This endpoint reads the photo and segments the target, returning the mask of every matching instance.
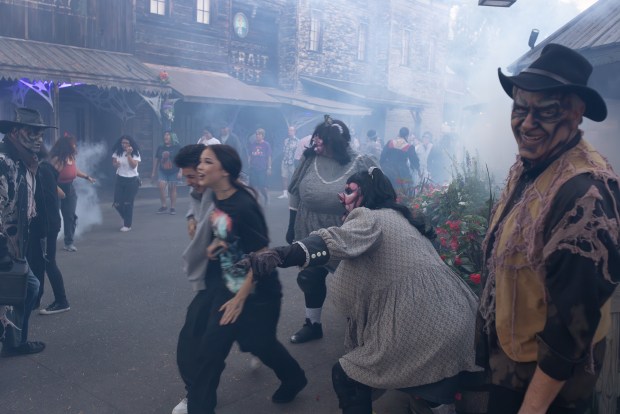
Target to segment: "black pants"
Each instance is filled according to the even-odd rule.
[[[246,302],[242,313],[235,324],[220,326],[219,322],[223,314],[218,309],[233,296],[224,286],[213,286],[212,288],[199,292],[188,307],[185,323],[179,335],[177,350],[177,362],[181,376],[186,385],[188,402],[188,413],[193,414],[213,414],[217,403],[216,391],[225,365],[225,361],[234,342],[238,342],[242,350],[254,354],[267,366],[272,369],[280,381],[287,382],[298,378],[304,372],[296,361],[276,338],[276,332],[280,311],[281,302],[280,298],[263,301],[251,296]]]
[[[35,309],[40,302],[44,292],[44,284],[45,274],[47,274],[54,296],[54,301],[59,304],[68,304],[64,284],[63,276],[57,264],[56,259],[57,241],[58,231],[52,231],[46,234],[47,240],[43,239],[39,231],[31,229],[28,242],[28,262],[32,271],[40,283],[38,296],[35,302]]]
[[[323,305],[326,298],[327,289],[326,288],[326,277],[328,273],[327,269],[323,267],[310,267],[304,269],[298,274],[297,281],[298,285],[304,294],[306,308],[321,308]]]
[[[140,185],[140,181],[138,177],[124,177],[117,175],[116,179],[114,195],[114,206],[123,220],[125,227],[131,227],[133,214],[134,201]]]
[[[490,390],[489,404],[487,414],[517,414],[525,397],[524,393],[519,392],[499,386],[491,385]],[[586,412],[590,405],[589,402],[584,401],[579,407],[571,408],[560,407],[552,404],[547,411],[547,414],[582,414]]]
[[[77,220],[78,218],[76,214],[77,202],[78,198],[73,183],[59,183],[58,185],[65,194],[65,198],[60,200],[60,208],[63,222],[64,240],[64,244],[68,246],[73,244],[75,231],[77,226]]]

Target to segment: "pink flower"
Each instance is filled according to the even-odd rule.
[[[447,224],[448,224],[451,230],[456,231],[460,230],[460,226],[461,222],[460,220],[456,220],[454,221],[447,221],[446,225]]]
[[[462,264],[462,259],[458,256],[457,255],[454,261],[455,265],[457,265],[457,266]]]
[[[447,247],[447,242],[445,238],[440,238],[440,242],[441,246],[446,247]]]
[[[478,273],[473,273],[475,274],[470,274],[469,278],[472,283],[476,284],[480,284],[481,280],[481,275]]]
[[[450,247],[453,251],[457,251],[457,250],[459,246],[458,239],[457,241],[456,237],[451,238]]]

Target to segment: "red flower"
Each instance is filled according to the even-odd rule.
[[[447,221],[446,224],[448,224],[451,230],[456,231],[460,230],[460,226],[461,222],[460,220],[457,220],[453,221]]]
[[[462,264],[462,259],[458,256],[457,255],[454,261],[455,265],[457,265],[457,266]]]
[[[420,209],[420,205],[419,204],[415,204],[414,207],[416,209]]]
[[[450,248],[454,251],[458,251],[457,250],[459,246],[458,241],[455,236],[451,240],[450,244]]]
[[[440,238],[440,242],[441,246],[446,247],[447,247],[447,242],[445,238]]]
[[[440,255],[440,257],[444,262],[446,260],[446,256],[444,255]]]
[[[473,273],[475,274],[470,274],[469,278],[472,283],[476,284],[480,284],[481,280],[481,275],[478,273]]]

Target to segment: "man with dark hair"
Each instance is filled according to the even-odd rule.
[[[174,162],[177,168],[181,169],[181,173],[185,180],[187,185],[191,188],[190,197],[196,198],[197,194],[200,194],[200,199],[204,190],[198,184],[198,178],[197,167],[200,162],[200,156],[207,145],[199,144],[191,144],[181,148],[175,157]],[[193,239],[195,234],[197,224],[193,209],[193,203],[190,203],[190,209],[186,215],[188,227],[188,232],[191,239]]]
[[[604,158],[585,139],[579,127],[584,116],[599,123],[608,115],[605,100],[594,90],[586,85],[593,67],[583,56],[571,49],[557,44],[547,44],[538,59],[516,76],[509,77],[498,71],[503,90],[513,99],[511,125],[520,156],[510,170],[506,186],[493,212],[484,245],[485,271],[478,321],[477,363],[490,371],[491,385],[488,413],[582,413],[589,411],[591,396],[601,369],[611,320],[610,299],[620,278],[620,193],[618,177]]]
[[[26,261],[29,222],[36,216],[35,192],[38,163],[38,153],[42,147],[44,130],[53,127],[45,124],[38,111],[26,108],[17,108],[14,121],[0,120],[0,133],[6,134],[0,146],[0,270],[11,270],[16,261]],[[0,356],[5,357],[38,353],[44,350],[45,343],[37,341],[28,341],[28,331],[30,314],[37,299],[40,282],[29,269],[27,276],[27,290],[24,304],[13,308],[12,315],[7,316],[8,309],[0,303],[0,326],[4,329],[2,333],[3,345]]]

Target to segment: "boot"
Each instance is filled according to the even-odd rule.
[[[322,326],[321,323],[313,323],[306,317],[305,323],[301,329],[292,336],[291,335],[290,342],[293,343],[304,343],[313,340],[317,339],[321,339],[323,336]]]

